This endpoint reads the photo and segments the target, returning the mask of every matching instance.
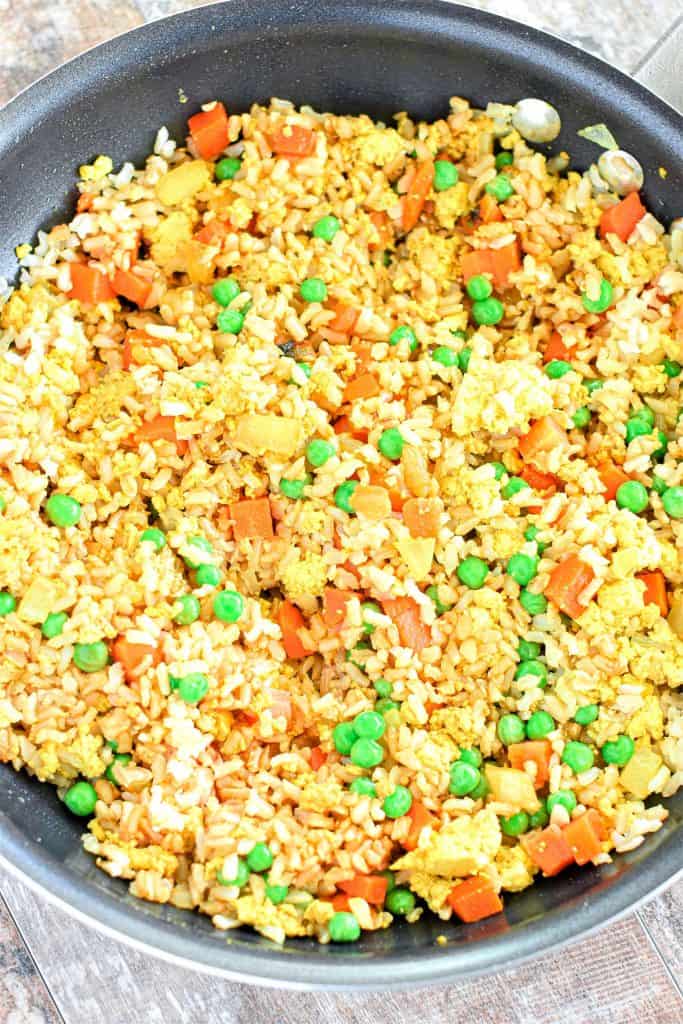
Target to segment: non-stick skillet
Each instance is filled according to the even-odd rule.
[[[514,102],[526,96],[544,97],[562,113],[563,131],[551,149],[571,151],[574,165],[582,170],[597,158],[596,146],[575,135],[585,125],[606,122],[622,147],[638,157],[646,172],[646,203],[664,223],[683,214],[683,120],[677,112],[625,75],[556,39],[492,15],[432,0],[266,0],[234,0],[153,23],[92,50],[33,85],[0,114],[0,273],[12,278],[16,271],[13,246],[33,237],[38,228],[67,217],[73,209],[75,168],[101,152],[119,160],[143,160],[161,123],[182,139],[187,117],[202,102],[219,97],[233,110],[275,95],[336,112],[366,112],[385,119],[398,109],[426,119],[442,115],[454,93],[482,103],[490,99]],[[101,873],[80,847],[81,822],[71,817],[50,788],[0,765],[0,854],[11,868],[88,921],[182,963],[253,982],[302,987],[368,988],[432,983],[504,967],[593,929],[668,883],[683,864],[683,792],[668,802],[670,820],[638,849],[599,869],[583,869],[544,881],[506,901],[506,913],[471,926],[441,922],[427,914],[417,925],[398,924],[381,933],[367,934],[353,947],[320,946],[312,940],[297,940],[280,949],[248,930],[217,933],[205,917],[133,900],[124,884]],[[668,36],[668,55],[650,60],[649,75],[658,90],[682,88],[683,31]]]

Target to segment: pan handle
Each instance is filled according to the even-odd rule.
[[[653,48],[634,72],[634,77],[641,83],[678,111],[683,113],[683,17],[681,17]]]

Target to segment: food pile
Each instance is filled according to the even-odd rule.
[[[19,249],[21,279],[3,298],[0,373],[0,759],[55,785],[70,812],[88,819],[84,845],[106,873],[129,881],[134,896],[206,913],[220,930],[247,923],[274,941],[307,934],[342,943],[430,909],[446,920],[476,921],[502,911],[504,896],[577,864],[600,864],[640,843],[667,818],[662,802],[683,783],[683,428],[679,422],[683,343],[683,225],[665,229],[642,203],[637,160],[610,150],[583,176],[528,144],[558,134],[553,108],[473,107],[456,97],[442,120],[427,124],[400,113],[390,127],[361,116],[322,115],[278,100],[237,115],[212,102],[190,117],[187,144],[178,148],[163,128],[144,167],[115,169],[106,155],[81,168],[75,217]]]

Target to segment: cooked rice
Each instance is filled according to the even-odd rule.
[[[0,445],[2,492],[0,584],[18,603],[1,622],[0,759],[55,785],[63,796],[78,779],[93,782],[98,799],[83,844],[104,871],[129,881],[134,896],[208,914],[220,930],[248,924],[275,941],[306,934],[327,942],[340,882],[389,869],[445,920],[453,913],[447,897],[463,876],[484,875],[495,891],[523,889],[540,869],[528,840],[502,835],[498,818],[525,811],[519,799],[495,789],[477,798],[449,793],[449,770],[464,748],[478,749],[489,767],[510,765],[496,728],[502,714],[548,711],[557,725],[548,737],[548,780],[539,795],[570,789],[578,802],[570,817],[597,810],[604,830],[594,864],[636,846],[667,817],[653,797],[673,795],[683,777],[683,576],[679,557],[683,532],[654,491],[640,517],[606,499],[599,468],[610,461],[650,489],[654,473],[669,487],[682,484],[679,378],[665,375],[661,362],[683,358],[681,244],[647,213],[627,241],[597,235],[601,212],[617,200],[610,192],[594,196],[588,176],[551,174],[544,157],[491,117],[454,97],[448,117],[418,125],[402,114],[391,128],[362,117],[320,115],[279,100],[229,118],[228,154],[243,159],[238,175],[221,183],[162,127],[145,166],[114,169],[106,156],[81,169],[79,213],[19,252],[22,270],[15,292],[1,280]],[[524,258],[501,293],[506,313],[498,326],[475,326],[463,282],[462,257],[473,248],[497,250],[519,242]],[[540,559],[528,591],[541,595],[559,564],[574,554],[592,573],[577,598],[584,611],[571,620],[553,603],[531,618],[505,565],[519,551]],[[335,750],[333,727],[375,707],[379,677],[392,685],[381,764],[366,772]],[[108,274],[131,270],[150,287],[143,309],[115,298],[92,306],[70,297],[75,264],[84,260]],[[526,468],[517,444],[536,420],[551,414],[567,439],[533,458],[533,469],[556,477],[547,490],[501,494],[506,481]],[[406,234],[400,225],[412,168],[437,154],[458,164],[459,185],[429,195],[418,224]],[[499,207],[504,219],[483,224],[475,210],[494,174],[494,141],[499,137],[515,162],[505,169],[516,192]],[[235,539],[233,502],[268,496],[274,537]],[[336,487],[348,480],[378,488],[391,511],[376,518],[350,514],[334,502]],[[243,595],[245,609],[234,624],[219,620],[213,612],[214,585],[199,585],[186,560],[220,569],[220,587]],[[242,290],[228,308],[246,313],[240,334],[219,332],[211,282],[232,273]],[[267,884],[289,887],[283,903],[268,898],[265,876],[253,871],[243,887],[228,884],[256,843],[266,843],[274,857]],[[274,154],[271,135],[285,124],[312,130],[315,150],[297,161]],[[432,499],[439,523],[427,539],[411,536],[401,511],[408,498]],[[431,817],[411,840],[412,815],[387,818],[382,801],[400,784]],[[629,735],[644,766],[638,778],[600,758],[603,743]],[[46,497],[67,493],[83,507],[78,525],[60,530],[45,517]],[[528,674],[515,681],[520,638],[541,644],[549,685]],[[73,664],[74,646],[103,640],[114,656],[107,667],[87,674]],[[543,371],[544,351],[555,331],[571,351],[572,372],[553,380]],[[663,460],[656,434],[625,440],[625,420],[646,406],[669,441]],[[346,906],[364,930],[386,927],[393,915],[354,894]],[[299,658],[286,657],[280,623],[284,600],[300,610]],[[464,587],[455,572],[467,555],[484,559],[491,570],[481,590]],[[158,415],[173,417],[176,439],[135,442],[135,431]],[[577,776],[561,757],[570,739],[591,745],[596,764]],[[670,618],[644,599],[643,571],[665,576]],[[200,183],[167,205],[170,171],[191,164]],[[203,673],[211,685],[198,704],[180,699],[177,679]],[[579,296],[597,297],[603,276],[613,285],[614,300],[604,316],[587,313]],[[357,310],[356,328],[347,336],[329,328],[335,301]],[[413,646],[389,601],[401,598],[427,643]],[[396,462],[377,450],[381,432],[399,427],[406,447]],[[315,437],[331,441],[335,453],[318,469],[306,463],[306,444]],[[378,394],[345,404],[345,386],[371,371]],[[187,626],[175,622],[179,594],[198,598],[201,616]],[[312,276],[326,282],[328,301],[303,303],[298,286]],[[338,625],[323,614],[330,588],[349,592]],[[329,243],[311,236],[312,225],[330,213],[342,226]],[[472,349],[466,370],[434,361],[437,345],[458,353]],[[116,638],[143,646],[136,668],[116,660]],[[58,610],[69,613],[61,635],[42,637],[43,618]],[[392,329],[410,324],[420,344],[387,344]],[[600,717],[586,728],[573,721],[578,708],[598,702]],[[168,544],[159,551],[139,538],[150,525],[163,530]],[[302,500],[285,496],[280,481],[305,480]],[[592,412],[588,430],[575,430],[571,416],[584,405]],[[349,790],[360,774],[373,779],[375,797]],[[571,813],[556,804],[549,828],[566,827]],[[605,385],[589,395],[581,381],[597,376]],[[497,481],[490,462],[502,462],[508,475]],[[523,763],[533,794],[534,758]],[[198,535],[211,543],[207,552],[190,543]],[[270,423],[267,444],[252,438]],[[437,586],[443,613],[426,590]]]

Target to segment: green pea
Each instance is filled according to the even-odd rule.
[[[626,427],[626,440],[627,446],[635,438],[639,436],[648,436],[652,431],[652,424],[641,415],[634,415],[627,420]]]
[[[195,596],[191,594],[185,594],[176,598],[175,605],[178,609],[173,616],[173,620],[181,625],[189,625],[198,619],[200,614],[200,606],[199,602]]]
[[[683,486],[675,486],[667,489],[662,496],[661,500],[664,510],[669,517],[675,519],[683,519]]]
[[[529,816],[529,827],[533,829],[542,828],[549,822],[549,815],[546,808],[543,804],[538,810]]]
[[[548,796],[546,803],[548,813],[551,814],[555,806],[562,806],[571,815],[577,804],[577,799],[575,794],[572,790],[566,789],[561,789]]]
[[[555,359],[547,363],[545,367],[545,374],[551,379],[558,379],[572,371],[572,367],[570,363],[564,360],[559,360]]]
[[[48,615],[41,627],[41,633],[47,639],[51,639],[61,634],[68,619],[67,612],[56,612]]]
[[[343,722],[336,725],[333,730],[332,737],[335,748],[337,752],[344,756],[348,756],[352,748],[358,737],[353,726],[350,722]]]
[[[373,739],[361,737],[354,742],[349,755],[352,763],[359,767],[367,769],[372,768],[381,763],[384,758],[384,750],[381,745]],[[377,716],[381,719],[381,714]]]
[[[4,496],[0,495],[0,513],[3,513],[6,509],[7,505],[6,500]]]
[[[528,660],[520,663],[517,668],[514,677],[516,680],[528,676],[534,676],[538,681],[537,685],[542,688],[547,687],[548,675],[547,665],[537,660]]]
[[[601,389],[604,385],[604,381],[599,379],[584,379],[583,383],[590,397],[596,390]]]
[[[340,509],[350,515],[355,515],[350,503],[352,497],[359,483],[354,480],[346,480],[334,490],[334,502]]]
[[[630,480],[619,486],[616,493],[616,502],[618,507],[629,510],[635,514],[639,514],[647,508],[649,500],[648,491],[640,481]]]
[[[487,795],[490,788],[484,774],[481,773],[480,783],[467,795],[473,800],[483,800]]]
[[[437,160],[434,164],[434,170],[433,187],[436,192],[448,190],[457,184],[459,177],[458,171],[454,164],[446,160]]]
[[[216,281],[212,286],[211,291],[212,297],[221,307],[228,307],[241,292],[241,288],[236,278],[231,276]]]
[[[216,878],[219,884],[225,886],[243,888],[247,883],[249,879],[249,870],[245,861],[239,858],[237,862],[236,875],[232,878],[227,880],[220,869],[217,873]]]
[[[543,594],[537,594],[529,592],[525,587],[520,592],[519,598],[520,603],[526,612],[532,617],[538,615],[545,613],[548,604],[547,600]]]
[[[299,289],[299,294],[303,301],[310,303],[322,303],[327,299],[328,293],[327,287],[324,281],[319,278],[312,277],[301,282]]]
[[[389,334],[389,345],[396,346],[403,340],[408,340],[411,353],[418,348],[418,341],[414,331],[409,325],[399,325]]]
[[[381,433],[378,443],[378,449],[385,457],[393,461],[400,460],[403,451],[405,443],[400,431],[396,428],[387,428]]]
[[[520,639],[517,650],[520,661],[527,661],[537,659],[541,652],[541,646],[539,643],[526,640]]]
[[[384,812],[388,818],[395,819],[407,814],[411,808],[413,799],[410,790],[401,785],[397,785],[394,790],[385,797],[382,806]]]
[[[524,532],[524,536],[525,540],[536,543],[539,554],[542,554],[544,550],[548,547],[548,543],[541,541],[537,539],[539,531],[538,527],[534,525],[530,525]]]
[[[485,190],[488,194],[493,196],[498,202],[502,202],[510,198],[516,192],[507,175],[503,173],[499,173],[494,179],[485,186]]]
[[[341,225],[337,217],[333,215],[326,215],[319,218],[314,224],[312,229],[312,233],[314,237],[330,243],[340,229]]]
[[[456,338],[463,341],[467,340],[467,331],[460,329],[454,329],[449,332]]]
[[[652,478],[651,489],[652,491],[660,496],[664,494],[667,489],[667,485],[662,478],[654,474]]]
[[[209,682],[206,676],[201,673],[190,673],[179,680],[177,687],[178,696],[186,703],[191,704],[197,704],[205,697],[209,689]]]
[[[116,753],[105,771],[105,778],[114,785],[119,785],[115,775],[115,769],[117,764],[127,765],[132,760],[132,755],[128,753]]]
[[[211,543],[204,537],[195,535],[187,538],[187,545],[207,554],[211,554],[213,550]],[[194,570],[198,569],[206,560],[202,560],[196,561],[189,556],[182,556],[187,567]]]
[[[237,622],[244,612],[245,604],[244,599],[241,594],[233,590],[224,590],[217,593],[213,599],[213,610],[215,617],[224,622],[231,623]]]
[[[502,817],[499,819],[501,830],[505,835],[512,837],[516,837],[523,834],[528,831],[530,824],[529,814],[523,812],[519,812],[507,817]]]
[[[683,365],[677,361],[669,359],[667,356],[664,360],[662,365],[665,373],[669,378],[674,378],[680,376],[681,372],[683,372]]]
[[[502,170],[503,167],[510,166],[513,162],[513,154],[507,151],[503,151],[498,153],[495,159],[495,166],[497,170]]]
[[[522,742],[525,738],[525,728],[524,723],[520,717],[513,713],[506,713],[501,716],[497,724],[497,735],[502,744],[507,746],[514,743]]]
[[[452,764],[450,768],[450,773],[449,792],[457,796],[465,796],[475,789],[480,781],[481,774],[478,768],[461,759]]]
[[[432,351],[431,356],[432,359],[441,365],[448,368],[458,365],[458,354],[446,346],[439,346]]]
[[[361,602],[361,608],[362,614],[368,611],[381,614],[381,609],[377,603],[372,601]],[[373,634],[376,628],[375,625],[368,621],[363,614],[363,631],[367,635]]]
[[[456,574],[461,583],[470,589],[480,589],[483,585],[489,573],[488,565],[481,559],[475,556],[468,556],[460,562],[456,570]]]
[[[306,380],[310,379],[312,371],[312,369],[310,365],[304,362],[296,362],[296,366],[303,374]],[[292,384],[296,384],[297,386],[301,386],[301,382],[294,379],[295,378],[290,378],[288,383]]]
[[[414,910],[416,901],[412,892],[408,889],[404,887],[396,887],[388,891],[385,900],[385,906],[388,911],[395,916],[404,916],[410,913]]]
[[[508,481],[501,490],[501,495],[505,500],[509,500],[516,494],[524,490],[529,488],[529,484],[521,478],[516,476],[510,476]]]
[[[258,842],[253,846],[246,859],[248,868],[255,873],[261,873],[270,869],[274,859],[272,852],[266,843],[262,842]]]
[[[357,941],[361,933],[361,928],[355,916],[349,912],[336,912],[329,921],[328,928],[330,938],[332,942],[352,942]]]
[[[594,763],[594,755],[592,749],[585,743],[578,741],[569,741],[565,745],[561,758],[562,763],[567,765],[576,774],[580,774],[592,768]]]
[[[652,451],[651,458],[655,461],[661,461],[665,458],[669,443],[667,435],[662,431],[658,429],[657,434],[660,443],[658,447]]]
[[[102,670],[108,664],[109,658],[109,652],[106,644],[102,641],[97,641],[92,643],[75,643],[73,653],[73,661],[77,668],[86,673],[90,673]]]
[[[56,526],[60,528],[65,528],[73,526],[79,522],[82,511],[80,503],[75,499],[68,495],[53,492],[47,500],[45,505],[45,509],[48,519]]]
[[[294,500],[303,499],[305,487],[312,483],[311,478],[308,474],[302,479],[293,479],[281,478],[279,486],[280,492],[285,496]]]
[[[366,796],[373,798],[376,796],[376,788],[374,783],[369,779],[365,777],[358,777],[352,781],[349,787],[350,791],[357,795]]]
[[[380,739],[384,734],[387,727],[382,716],[374,711],[365,711],[357,715],[353,722],[354,729],[358,737],[374,740]]]
[[[507,470],[504,464],[496,461],[489,464],[494,468],[494,477],[496,481],[500,481],[504,475],[507,475]]]
[[[471,347],[467,346],[460,351],[458,358],[458,365],[462,373],[466,373],[468,370],[472,353]]]
[[[244,314],[238,310],[224,309],[218,314],[216,323],[218,330],[222,333],[229,333],[237,335],[241,332],[244,324]]]
[[[318,468],[322,467],[330,458],[336,454],[335,446],[331,442],[318,438],[311,441],[306,448],[306,457],[308,461],[313,467]]]
[[[607,279],[603,278],[600,284],[599,294],[597,299],[593,300],[584,292],[581,297],[584,308],[588,313],[599,314],[605,312],[613,302],[613,288],[611,284]]]
[[[278,905],[282,903],[286,900],[289,893],[289,887],[285,885],[273,885],[267,884],[265,888],[265,895],[268,900],[275,905]]]
[[[425,592],[434,603],[436,613],[440,616],[448,612],[454,606],[445,604],[440,600],[437,585],[430,585]]]
[[[214,587],[220,583],[221,579],[221,571],[216,567],[208,563],[199,566],[195,572],[195,584],[199,587],[207,585]]]
[[[601,755],[606,764],[612,764],[621,767],[625,765],[629,762],[635,751],[635,745],[632,738],[622,733],[615,741],[608,741],[601,747]]]
[[[469,297],[476,301],[481,301],[487,299],[492,295],[493,289],[492,285],[488,278],[482,275],[474,275],[468,281],[466,285],[466,290]]]
[[[193,382],[193,386],[197,389],[203,389],[209,386],[208,382],[199,380]]]
[[[599,706],[596,704],[589,704],[578,708],[574,716],[574,721],[578,724],[584,727],[593,723],[599,717]]]
[[[483,760],[480,751],[474,748],[461,748],[458,760],[466,763],[476,768],[480,768]]]
[[[70,811],[77,816],[87,817],[93,814],[98,797],[95,789],[89,782],[83,781],[79,781],[74,784],[68,789],[64,795],[64,802]]]
[[[2,591],[0,594],[0,617],[5,616],[15,611],[17,602],[13,595],[6,591]]]
[[[379,712],[380,714],[385,715],[389,712],[400,709],[400,705],[397,701],[387,698],[382,698],[375,703],[375,710]]]
[[[390,697],[393,688],[391,683],[387,680],[383,678],[379,678],[373,682],[373,685],[379,698],[386,698]]]
[[[156,528],[148,528],[143,531],[140,536],[140,543],[150,542],[158,552],[166,546],[166,536],[162,531]]]
[[[515,582],[522,586],[526,586],[536,576],[538,567],[538,559],[523,553],[517,553],[511,557],[507,564],[507,572]]]
[[[584,429],[590,423],[591,417],[591,413],[587,406],[580,406],[571,417],[575,427],[578,429]]]
[[[490,297],[486,299],[472,304],[472,314],[476,323],[480,325],[496,325],[504,318],[505,312],[503,305],[499,300],[494,297]]]
[[[526,734],[528,739],[533,740],[539,740],[544,738],[556,728],[556,723],[550,714],[542,710],[536,710],[529,718],[526,724]]]

